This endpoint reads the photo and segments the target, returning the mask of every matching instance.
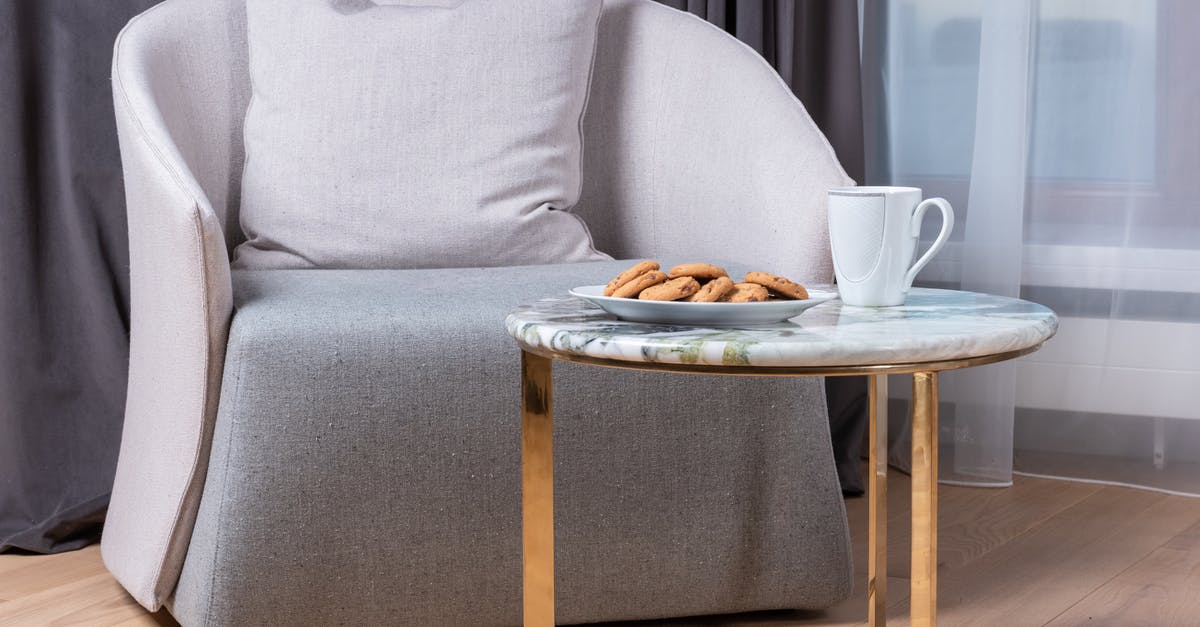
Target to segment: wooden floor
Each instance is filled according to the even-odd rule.
[[[1200,626],[1200,500],[1121,488],[1018,477],[1013,488],[1001,490],[939,486],[939,623],[943,625],[1029,625]],[[97,546],[54,556],[0,555],[0,625],[174,625],[165,611],[151,616],[135,604],[103,568]],[[889,483],[889,622],[906,625],[908,576],[908,477],[893,471]],[[865,593],[861,584],[852,598],[829,611],[818,613],[781,612],[659,622],[670,625],[719,625],[726,626],[859,625],[865,622]],[[867,501],[861,497],[847,502],[855,550],[856,573],[865,573]]]

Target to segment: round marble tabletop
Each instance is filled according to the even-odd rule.
[[[913,288],[904,306],[883,308],[851,307],[837,300],[821,304],[786,322],[756,326],[711,328],[623,322],[583,299],[567,296],[548,298],[517,308],[506,317],[506,329],[525,350],[546,356],[592,362],[634,362],[697,367],[831,368],[892,366],[948,362],[993,356],[1011,357],[1036,348],[1056,333],[1058,317],[1048,308],[1025,300],[961,291]]]

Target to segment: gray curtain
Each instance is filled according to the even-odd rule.
[[[853,0],[658,0],[663,4],[688,11],[722,28],[759,52],[780,74],[830,141],[847,173],[860,184],[864,179],[864,136],[860,74],[858,3]],[[833,447],[843,492],[849,495],[861,495],[864,489],[860,471],[862,441],[868,420],[866,379],[861,376],[826,379]]]
[[[0,259],[0,549],[52,552],[76,548],[97,538],[115,469],[125,398],[128,323],[127,240],[121,172],[110,97],[109,68],[113,41],[121,26],[155,0],[0,0]]]

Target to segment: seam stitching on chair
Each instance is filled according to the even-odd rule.
[[[182,176],[165,156],[160,148],[151,138],[142,120],[135,112],[136,110],[126,90],[119,71],[114,71],[112,81],[116,88],[115,92],[119,93],[125,105],[127,115],[133,121],[139,136],[171,177],[180,191],[199,208],[201,201],[188,188]],[[144,13],[137,16],[122,30],[117,39],[116,49],[114,53],[114,67],[120,67],[121,43],[125,38],[127,30],[145,16],[165,5],[165,3],[154,6]]]
[[[210,396],[213,338],[211,333],[213,320],[209,286],[208,259],[204,236],[203,225],[198,207],[195,207],[192,216],[195,228],[194,232],[199,251],[201,278],[200,285],[204,309],[204,324],[205,342],[202,391],[201,393],[202,411],[198,435],[198,442],[182,497],[179,501],[172,532],[172,541],[182,520],[189,493],[196,488],[195,484],[198,478],[206,427],[206,423],[209,418],[211,401]],[[177,584],[177,580],[170,586],[174,588]],[[211,459],[211,446],[208,454]],[[212,418],[215,424],[215,414]],[[164,553],[164,568],[166,555]],[[216,406],[211,408],[215,412]]]
[[[579,150],[577,166],[578,182],[575,192],[575,203],[565,209],[565,213],[572,215],[585,231],[588,243],[588,248],[594,253],[612,257],[598,250],[595,245],[594,239],[585,220],[573,212],[582,199],[585,183],[585,171],[586,139],[584,131],[584,124],[591,95],[595,70],[595,64],[600,45],[600,24],[603,18],[603,1],[592,25],[594,29],[593,45],[588,67],[588,72],[583,103],[577,120],[576,131],[579,142]]]

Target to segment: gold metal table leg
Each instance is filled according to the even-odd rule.
[[[913,627],[932,627],[936,625],[937,553],[938,403],[937,372],[918,372],[913,374],[912,461],[912,506],[911,611],[911,623]]]
[[[869,502],[868,613],[868,622],[871,627],[883,627],[886,623],[887,541],[887,389],[888,378],[886,374],[869,375],[869,463],[870,472],[868,490]]]
[[[552,363],[550,359],[522,351],[522,420],[521,429],[522,457],[523,571],[523,619],[525,627],[546,627],[554,625],[553,504],[553,448]]]

